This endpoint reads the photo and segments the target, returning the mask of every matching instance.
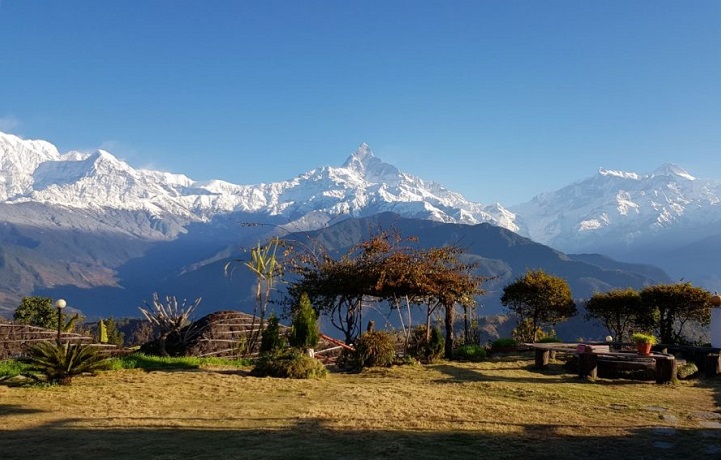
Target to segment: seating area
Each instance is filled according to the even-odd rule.
[[[530,343],[525,345],[535,350],[535,367],[541,369],[547,367],[554,356],[557,352],[573,354],[578,358],[578,377],[584,379],[595,380],[598,376],[599,365],[616,370],[635,368],[654,368],[656,382],[660,384],[675,382],[679,362],[673,354],[655,352],[648,355],[641,355],[635,352],[619,351],[611,351],[611,347],[607,344],[563,343]]]

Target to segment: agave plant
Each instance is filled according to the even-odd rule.
[[[166,348],[167,339],[171,334],[175,333],[179,334],[182,329],[186,326],[186,337],[180,337],[184,342],[201,332],[195,328],[191,328],[192,322],[189,318],[191,314],[198,306],[203,298],[197,298],[192,304],[188,304],[185,298],[180,305],[175,296],[165,296],[165,303],[162,303],[157,293],[153,293],[152,307],[145,302],[147,308],[139,308],[148,321],[158,326],[160,330],[159,344],[161,356],[167,357],[170,356]]]
[[[28,349],[27,360],[31,365],[33,370],[41,372],[47,377],[48,381],[58,383],[62,385],[70,385],[74,376],[89,372],[94,372],[109,368],[110,361],[108,357],[98,352],[97,348],[84,344],[59,344],[51,342],[41,342]]]

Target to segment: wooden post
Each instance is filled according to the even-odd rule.
[[[593,353],[578,353],[579,361],[579,378],[582,379],[595,380],[597,377],[597,356]]]
[[[663,358],[656,358],[656,382],[660,384],[665,383],[675,383],[677,378],[677,362],[674,356],[670,356]]]
[[[704,358],[704,373],[707,378],[712,378],[721,373],[721,354],[707,354]]]
[[[551,354],[550,350],[546,350],[538,348],[535,351],[535,368],[542,369],[547,367],[550,361],[550,354]]]

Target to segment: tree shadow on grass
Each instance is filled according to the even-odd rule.
[[[167,420],[156,418],[135,420],[135,427],[103,424],[101,420],[94,420],[65,419],[28,429],[5,431],[0,439],[0,451],[3,459],[42,458],[46,459],[91,458],[133,459],[140,458],[173,459],[195,458],[346,459],[403,458],[425,459],[462,458],[506,459],[510,458],[559,459],[663,458],[708,459],[721,451],[721,437],[707,430],[679,429],[671,432],[653,427],[632,428],[622,435],[604,426],[578,428],[566,425],[510,424],[499,431],[496,421],[481,422],[481,427],[473,430],[451,428],[443,430],[416,430],[373,429],[368,426],[338,429],[327,419],[254,419],[230,418],[226,420],[227,428],[206,426],[207,420]],[[239,423],[251,428],[232,428]],[[269,426],[280,423],[280,427]]]
[[[522,383],[545,384],[556,384],[560,382],[579,382],[580,380],[574,376],[566,373],[551,372],[545,373],[536,377],[531,376],[527,377],[522,377],[499,375],[494,375],[484,372],[479,369],[472,369],[446,364],[430,365],[429,368],[440,372],[450,377],[447,379],[441,379],[434,381],[437,383],[479,382],[511,382]],[[557,379],[552,379],[544,378],[543,375],[557,376]],[[519,370],[526,370],[526,366],[518,367]]]
[[[628,379],[599,379],[592,381],[581,379],[575,374],[571,374],[564,370],[561,365],[555,365],[544,370],[534,369],[532,365],[524,365],[516,369],[527,370],[532,373],[538,374],[538,377],[521,377],[502,375],[494,375],[486,373],[479,369],[472,369],[445,364],[430,365],[429,368],[441,372],[451,378],[440,379],[434,380],[434,383],[484,382],[504,382],[538,384],[581,383],[587,382],[588,383],[602,385],[639,385],[652,383],[652,381],[626,380]],[[546,377],[556,377],[550,379]]]
[[[17,405],[7,404],[0,404],[0,417],[9,416],[7,415],[28,414],[39,413],[43,412],[42,410],[30,408],[22,407]]]
[[[721,375],[717,375],[717,376],[709,378],[703,378],[699,380],[697,384],[699,388],[704,388],[709,389],[713,392],[715,403],[715,407],[709,407],[709,412],[719,414],[717,421],[721,422]],[[721,458],[721,453],[718,457]]]

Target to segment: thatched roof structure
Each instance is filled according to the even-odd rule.
[[[251,334],[256,333],[260,338],[259,319],[252,315],[237,311],[225,310],[212,313],[200,319],[182,330],[179,335],[171,335],[167,340],[166,349],[169,354],[176,356],[220,357],[231,358],[257,353],[257,349],[248,350],[251,339]],[[317,353],[319,358],[337,349],[338,345],[330,340],[323,338],[318,346]],[[158,354],[158,343],[154,341],[142,346],[141,351],[153,354]],[[287,333],[290,327],[281,325],[280,328],[281,334]]]

